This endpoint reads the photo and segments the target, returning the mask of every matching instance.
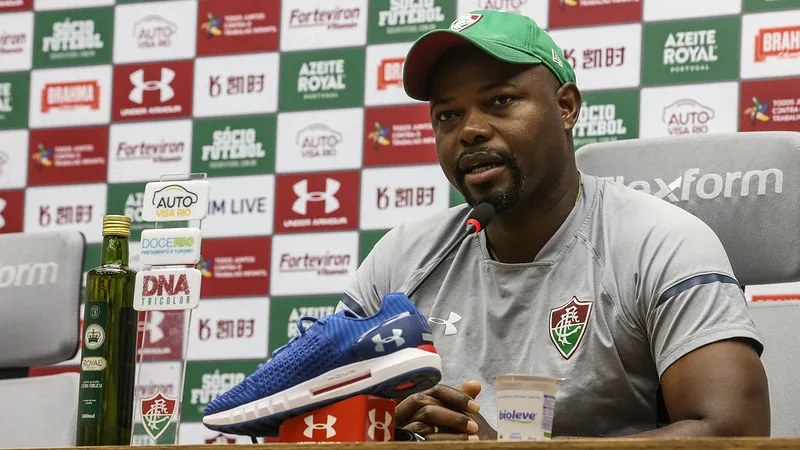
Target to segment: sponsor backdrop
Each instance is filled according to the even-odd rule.
[[[155,312],[139,326],[147,341],[137,396],[147,397],[160,389],[168,395],[183,394],[179,443],[230,443],[250,440],[210,432],[200,422],[204,405],[253,371],[270,353],[298,333],[298,318],[331,314],[343,288],[373,244],[390,228],[464,202],[440,173],[426,104],[405,97],[401,77],[405,54],[417,36],[476,8],[500,9],[530,16],[549,30],[576,71],[585,102],[574,136],[577,147],[593,142],[643,137],[767,130],[800,130],[800,0],[356,0],[170,0],[0,0],[0,232],[80,230],[89,242],[86,270],[98,264],[102,216],[109,212],[133,217],[131,263],[139,270],[140,232],[154,225],[140,220],[145,183],[167,173],[207,172],[212,184],[209,216],[203,223],[201,304],[188,321],[183,312]],[[797,285],[764,287],[764,298],[800,297]],[[31,369],[33,375],[77,368],[78,357],[54,367]],[[182,386],[182,348],[188,339],[186,379]],[[134,443],[152,443],[139,425]],[[176,425],[161,440],[175,437]]]

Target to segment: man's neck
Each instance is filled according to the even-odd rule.
[[[539,200],[538,206],[520,205],[513,211],[508,211],[497,215],[486,230],[487,236],[487,244],[494,259],[506,263],[519,263],[532,262],[563,224],[579,200],[580,177],[577,171],[571,172],[562,177],[554,188],[550,197]]]

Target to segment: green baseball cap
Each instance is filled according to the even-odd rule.
[[[419,37],[409,50],[404,65],[403,82],[405,91],[412,99],[428,101],[428,86],[431,70],[439,57],[455,46],[466,43],[471,43],[495,58],[511,63],[532,64],[544,64],[555,76],[561,84],[576,81],[574,70],[563,56],[563,51],[545,30],[538,26],[534,20],[529,17],[514,13],[491,10],[475,10],[453,21],[449,28],[432,30]]]

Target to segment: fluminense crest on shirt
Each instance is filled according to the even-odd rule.
[[[570,301],[558,307],[551,309],[550,314],[550,337],[556,348],[565,359],[569,359],[577,349],[586,331],[592,307],[592,301],[580,301],[574,295]]]

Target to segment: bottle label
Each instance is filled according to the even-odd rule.
[[[108,320],[108,302],[91,302],[85,307],[84,330],[82,338],[79,411],[79,425],[101,424],[104,396],[104,377],[107,364]]]

